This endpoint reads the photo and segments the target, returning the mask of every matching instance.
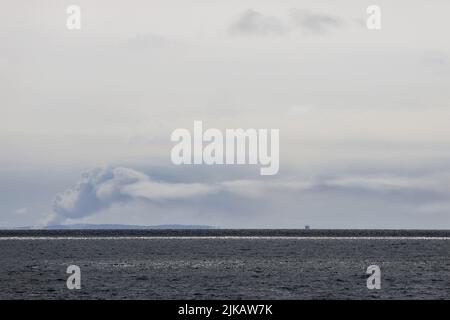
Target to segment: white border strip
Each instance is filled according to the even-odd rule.
[[[450,240],[450,237],[403,236],[376,236],[372,237],[368,236],[355,237],[341,236],[343,237],[322,236],[324,237],[318,236],[265,236],[116,236],[118,237],[110,236],[94,236],[90,237],[80,236],[41,236],[43,237],[35,236],[13,236],[11,237],[0,237],[0,241],[11,240],[20,240],[24,241],[31,240]]]

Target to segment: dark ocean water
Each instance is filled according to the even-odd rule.
[[[450,231],[302,230],[147,230],[29,231],[0,231],[0,299],[248,299],[450,299]],[[381,267],[381,290],[368,290],[366,286],[366,267],[374,264]],[[66,286],[66,268],[73,264],[81,267],[81,290],[68,290]]]

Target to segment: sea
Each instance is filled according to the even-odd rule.
[[[435,230],[240,230],[207,229],[199,230],[0,230],[0,299],[234,299],[446,299],[450,299],[450,231]],[[66,282],[72,274],[66,272],[71,265],[79,266],[80,289],[69,289]],[[366,271],[372,265],[378,266],[380,289],[368,288],[367,283],[371,274]]]

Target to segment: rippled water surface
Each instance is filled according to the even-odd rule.
[[[52,299],[56,298],[95,299],[328,299],[364,299],[383,298],[414,299],[450,299],[450,231],[378,231],[312,230],[306,231],[284,230],[251,230],[103,231],[0,231],[0,299]],[[67,290],[66,285],[66,267],[73,263],[81,268],[82,280],[82,290]],[[382,290],[368,290],[366,286],[366,267],[373,264],[379,265],[382,273]]]

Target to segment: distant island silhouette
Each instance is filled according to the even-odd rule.
[[[87,230],[85,229],[94,230],[135,230],[158,229],[217,229],[217,227],[210,226],[206,225],[189,225],[177,224],[155,225],[147,226],[137,225],[115,224],[65,224],[61,225],[53,225],[45,226],[38,229],[53,230],[81,230],[79,229]],[[22,227],[17,229],[25,230],[30,229],[36,229],[36,227]]]

